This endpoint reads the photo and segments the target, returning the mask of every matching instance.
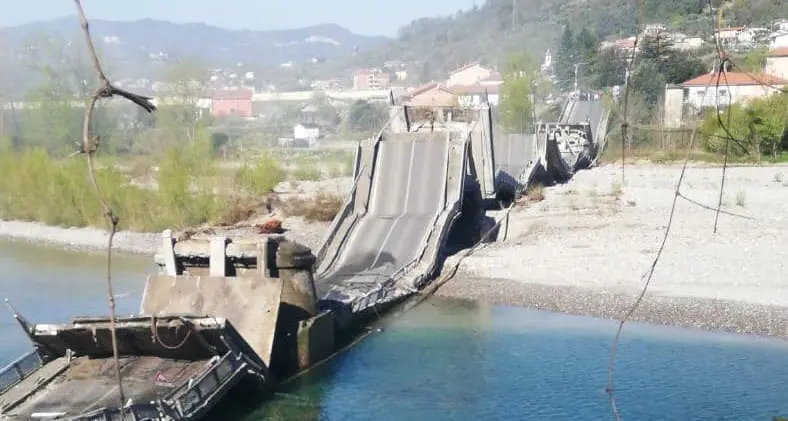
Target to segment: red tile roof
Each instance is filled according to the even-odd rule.
[[[720,85],[731,85],[736,86],[757,85],[761,83],[771,85],[788,85],[788,81],[780,78],[776,76],[764,73],[751,74],[736,72],[725,72],[720,78]],[[718,74],[716,73],[708,73],[687,81],[681,84],[683,87],[698,86],[713,86],[717,84]]]
[[[424,84],[408,92],[405,96],[406,97],[411,98],[415,96],[428,91],[438,86],[438,83],[434,82],[430,82],[425,84]]]

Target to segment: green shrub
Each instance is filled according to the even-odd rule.
[[[244,194],[260,196],[264,196],[273,191],[274,187],[282,181],[283,175],[282,170],[275,160],[267,155],[262,155],[253,166],[246,165],[236,172],[234,178],[234,186],[236,191]]]

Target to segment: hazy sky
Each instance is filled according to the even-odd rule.
[[[200,22],[233,29],[279,29],[294,28],[324,23],[334,23],[344,26],[357,33],[369,35],[394,35],[399,27],[418,17],[446,15],[473,6],[474,0],[248,0],[82,0],[88,17],[115,20],[135,20],[145,18],[168,20],[176,22]],[[72,0],[43,0],[21,1],[5,0],[14,2],[14,7],[5,7],[0,17],[0,26],[14,26],[38,20],[47,20],[64,16],[73,15],[75,11]],[[475,0],[476,4],[482,4],[483,0]]]

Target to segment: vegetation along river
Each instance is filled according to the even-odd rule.
[[[617,324],[612,321],[466,302],[435,299],[385,323],[384,328],[339,357],[276,393],[273,399],[251,414],[221,413],[219,419],[253,421],[278,420],[614,420],[605,392],[609,346]],[[788,411],[788,342],[778,340],[630,323],[624,330],[617,366],[617,398],[624,420],[765,420]],[[19,311],[32,322],[66,321],[72,314],[89,315],[106,314],[103,254],[62,251],[20,243],[0,242],[0,296],[10,298]],[[120,314],[136,313],[146,274],[154,270],[149,257],[118,256],[115,261],[115,286]],[[9,314],[0,315],[0,363],[5,364],[31,347]]]

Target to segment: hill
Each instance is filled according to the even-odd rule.
[[[211,67],[232,67],[240,63],[252,68],[260,68],[266,66],[277,66],[285,62],[303,62],[316,57],[327,59],[350,56],[356,51],[370,48],[389,42],[389,38],[357,35],[339,25],[328,24],[296,29],[265,31],[224,29],[200,23],[180,24],[150,19],[135,21],[111,21],[92,19],[91,32],[97,45],[116,77],[155,78],[160,71],[162,62],[175,61],[184,58],[195,59]],[[61,44],[65,41],[78,41],[77,47],[83,47],[78,22],[75,17],[68,17],[0,29],[0,40],[6,48],[7,60],[16,71],[30,60],[31,51],[40,50],[42,45]],[[39,55],[50,54],[46,50]]]
[[[379,64],[393,59],[415,64],[411,73],[423,81],[444,75],[462,63],[479,60],[490,64],[500,62],[507,53],[513,51],[525,51],[542,56],[548,48],[556,52],[565,25],[573,26],[578,33],[585,26],[599,39],[627,36],[635,33],[639,1],[622,0],[488,0],[484,5],[449,17],[417,19],[400,30],[397,39],[385,45],[351,59],[352,65]],[[644,23],[663,23],[670,29],[693,35],[711,36],[717,15],[710,14],[708,0],[663,0],[645,2],[643,13]],[[726,11],[725,25],[760,25],[770,23],[779,16],[788,17],[788,3],[780,0],[736,0]]]

